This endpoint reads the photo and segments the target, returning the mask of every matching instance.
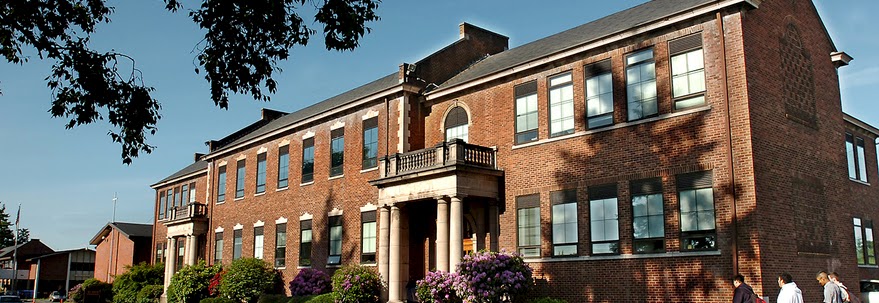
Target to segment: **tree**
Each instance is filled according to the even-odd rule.
[[[67,118],[66,129],[107,119],[113,128],[107,135],[122,147],[122,162],[128,164],[142,152],[150,153],[155,147],[146,143],[146,136],[155,134],[161,106],[151,94],[155,88],[146,85],[133,57],[113,51],[105,52],[92,49],[89,44],[90,37],[100,23],[109,23],[114,8],[106,5],[106,0],[0,0],[0,53],[9,63],[24,64],[30,57],[23,51],[33,49],[39,58],[54,61],[47,84],[52,91],[51,116]],[[273,73],[280,70],[277,62],[288,59],[291,48],[297,45],[304,46],[317,31],[307,24],[321,24],[327,50],[352,50],[359,45],[359,39],[371,30],[365,23],[380,20],[376,12],[380,0],[238,0],[218,1],[202,0],[200,7],[190,10],[189,17],[205,31],[204,39],[196,45],[199,67],[194,72],[203,74],[211,88],[211,97],[216,106],[228,110],[228,94],[249,94],[256,100],[268,101],[277,88]],[[296,11],[308,4],[313,5],[317,12],[313,17],[314,22],[307,22]],[[165,0],[167,11],[177,12],[184,7],[179,0]]]
[[[24,243],[29,241],[29,230],[25,228],[21,228],[23,229],[19,229],[18,238],[18,243]]]
[[[10,215],[6,212],[6,208],[5,204],[0,204],[0,248],[5,247],[13,246],[15,243],[14,221],[10,221]],[[18,234],[19,243],[23,243],[29,240],[29,229],[19,229]]]

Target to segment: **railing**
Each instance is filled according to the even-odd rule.
[[[201,203],[191,203],[187,205],[182,206],[174,207],[169,211],[169,215],[166,219],[170,221],[200,217],[204,217],[206,214],[206,205]]]
[[[380,177],[390,177],[423,170],[427,169],[460,164],[487,168],[496,169],[496,149],[470,144],[456,138],[455,140],[444,142],[434,147],[405,153],[398,153],[393,155],[389,155],[380,159]]]

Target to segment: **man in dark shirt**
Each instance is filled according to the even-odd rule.
[[[733,277],[733,284],[735,287],[732,303],[751,303],[755,302],[755,295],[753,291],[751,286],[747,285],[744,278],[741,274],[738,274]]]

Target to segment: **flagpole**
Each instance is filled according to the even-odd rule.
[[[14,241],[13,267],[13,278],[12,291],[16,291],[18,271],[17,256],[18,242],[19,228],[19,224],[21,204],[19,204],[16,216],[15,224]]]

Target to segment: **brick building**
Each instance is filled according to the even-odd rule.
[[[37,298],[44,298],[54,291],[58,291],[66,296],[69,289],[74,286],[94,277],[95,263],[95,251],[87,248],[81,248],[55,252],[28,259],[26,261],[30,266],[30,274],[29,279],[35,281],[33,288],[37,294]]]
[[[871,178],[878,176],[875,143],[879,130],[842,112],[837,70],[852,59],[834,46],[812,2],[803,0],[656,0],[509,50],[506,37],[463,22],[459,40],[417,62],[401,64],[396,72],[291,114],[265,109],[260,120],[224,138],[208,142],[208,154],[196,154],[194,163],[152,186],[157,190],[154,259],[165,260],[168,272],[201,259],[223,264],[240,257],[264,258],[291,279],[301,267],[331,271],[343,264],[359,263],[374,266],[388,284],[388,302],[407,300],[409,287],[430,269],[453,270],[464,252],[481,249],[519,251],[535,269],[536,295],[550,295],[574,302],[728,301],[733,290],[728,278],[741,271],[761,296],[775,297],[779,272],[790,272],[803,290],[806,301],[817,301],[821,294],[813,278],[819,270],[838,271],[846,283],[879,278],[874,248],[872,222],[879,214],[870,203],[879,197]]]
[[[124,222],[111,222],[106,225],[93,237],[89,243],[96,246],[93,259],[94,267],[94,278],[106,282],[111,283],[115,280],[115,276],[125,273],[125,267],[137,264],[152,262],[151,256],[153,255],[152,246],[153,240],[152,236],[153,224],[128,223]]]

